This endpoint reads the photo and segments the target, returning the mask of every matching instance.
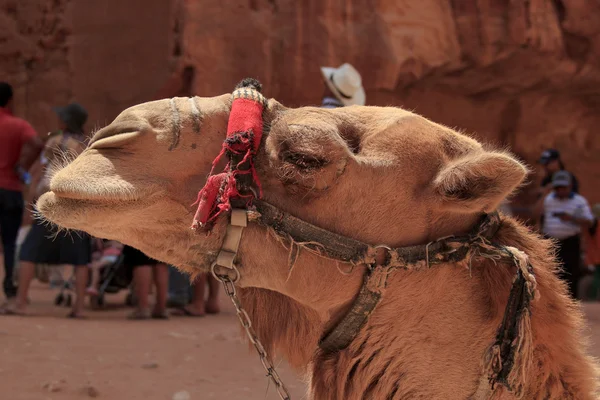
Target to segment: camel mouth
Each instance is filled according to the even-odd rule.
[[[39,211],[44,215],[49,216],[59,214],[69,214],[88,208],[114,208],[115,203],[135,203],[139,200],[125,197],[121,199],[113,197],[110,200],[105,197],[97,197],[85,195],[78,192],[64,193],[58,193],[51,190],[40,196],[36,204]]]
[[[99,203],[127,202],[136,201],[143,197],[142,188],[117,176],[90,176],[87,174],[80,173],[73,176],[73,171],[68,171],[68,166],[54,175],[50,182],[49,189],[58,198],[77,200]]]
[[[122,213],[138,206],[139,202],[129,199],[119,204],[115,201],[109,202],[104,199],[97,199],[75,195],[76,197],[66,197],[50,191],[43,194],[37,201],[35,207],[44,219],[59,226],[71,229],[78,229],[87,231],[94,230],[95,233],[99,233],[111,226],[109,222],[117,209]]]
[[[99,204],[103,203],[120,202],[118,203],[127,202],[131,202],[138,201],[142,196],[133,191],[104,193],[97,191],[77,191],[51,188],[50,192],[58,199],[62,199],[77,200],[82,202]]]

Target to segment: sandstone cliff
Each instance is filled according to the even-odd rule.
[[[210,96],[227,92],[243,76],[255,76],[265,84],[265,93],[293,106],[318,103],[322,89],[318,67],[351,62],[362,72],[369,105],[401,105],[442,123],[465,130],[491,142],[508,146],[532,164],[546,145],[561,149],[568,167],[580,177],[583,193],[593,201],[600,201],[600,137],[594,130],[600,123],[600,3],[596,0],[327,0],[219,0],[113,0],[91,1],[57,0],[0,0],[0,72],[17,86],[17,112],[27,117],[42,133],[52,128],[51,105],[76,100],[89,107],[92,124],[103,125],[128,105],[159,97],[192,94]]]

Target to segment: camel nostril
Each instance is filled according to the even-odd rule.
[[[88,148],[93,148],[114,147],[117,143],[121,144],[134,138],[141,134],[142,130],[140,127],[127,126],[117,129],[113,129],[109,126],[102,129],[94,135],[88,144]]]
[[[94,134],[89,143],[88,146],[89,147],[104,139],[122,135],[128,135],[141,132],[147,128],[147,124],[140,120],[129,117],[118,121],[116,121],[100,129]]]

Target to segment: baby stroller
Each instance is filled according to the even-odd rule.
[[[60,286],[60,291],[55,298],[54,304],[58,306],[63,305],[66,307],[71,307],[73,299],[71,292],[74,288],[74,278],[75,277],[71,276],[67,279],[62,281],[61,288]]]
[[[120,290],[129,289],[133,278],[131,269],[125,267],[123,254],[120,254],[115,262],[105,267],[100,270],[100,284],[98,288],[98,295],[90,296],[90,301],[92,308],[98,309],[104,307],[105,303],[105,294],[114,294],[119,292]],[[54,301],[57,306],[63,305],[67,307],[71,305],[73,299],[71,293],[74,289],[74,277],[72,276],[65,281]],[[134,305],[135,300],[131,292],[126,297],[125,305],[129,306]]]
[[[100,272],[101,276],[98,291],[98,295],[91,296],[90,301],[93,308],[102,308],[105,304],[105,294],[113,294],[117,293],[121,290],[130,288],[133,279],[132,270],[124,265],[124,256],[122,253],[113,264],[103,268]],[[132,306],[134,302],[132,292],[129,292],[124,303],[128,306]]]

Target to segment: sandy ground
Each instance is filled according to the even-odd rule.
[[[108,310],[87,312],[88,320],[66,320],[67,308],[54,306],[53,301],[57,291],[35,281],[31,294],[31,317],[0,316],[0,398],[8,400],[70,400],[94,397],[115,400],[275,399],[279,398],[268,381],[258,357],[250,351],[241,338],[234,310],[223,293],[221,300],[223,311],[220,315],[201,318],[172,317],[169,321],[131,321],[126,319],[129,308],[122,307],[125,293],[107,296]],[[305,393],[305,386],[282,361],[278,370],[294,399],[302,399]]]
[[[257,356],[251,352],[241,339],[233,308],[223,295],[221,301],[224,311],[221,315],[202,318],[173,317],[167,321],[131,321],[124,319],[129,309],[122,307],[124,294],[108,296],[108,310],[88,312],[88,320],[69,320],[63,317],[69,312],[66,308],[53,306],[53,300],[57,291],[36,282],[31,293],[31,310],[34,315],[27,317],[0,317],[0,398],[9,400],[68,400],[92,398],[139,400],[240,399],[278,399],[273,387],[269,385]],[[593,353],[600,357],[600,304],[585,304],[593,344]],[[279,370],[294,399],[304,399],[305,385],[282,361]]]

